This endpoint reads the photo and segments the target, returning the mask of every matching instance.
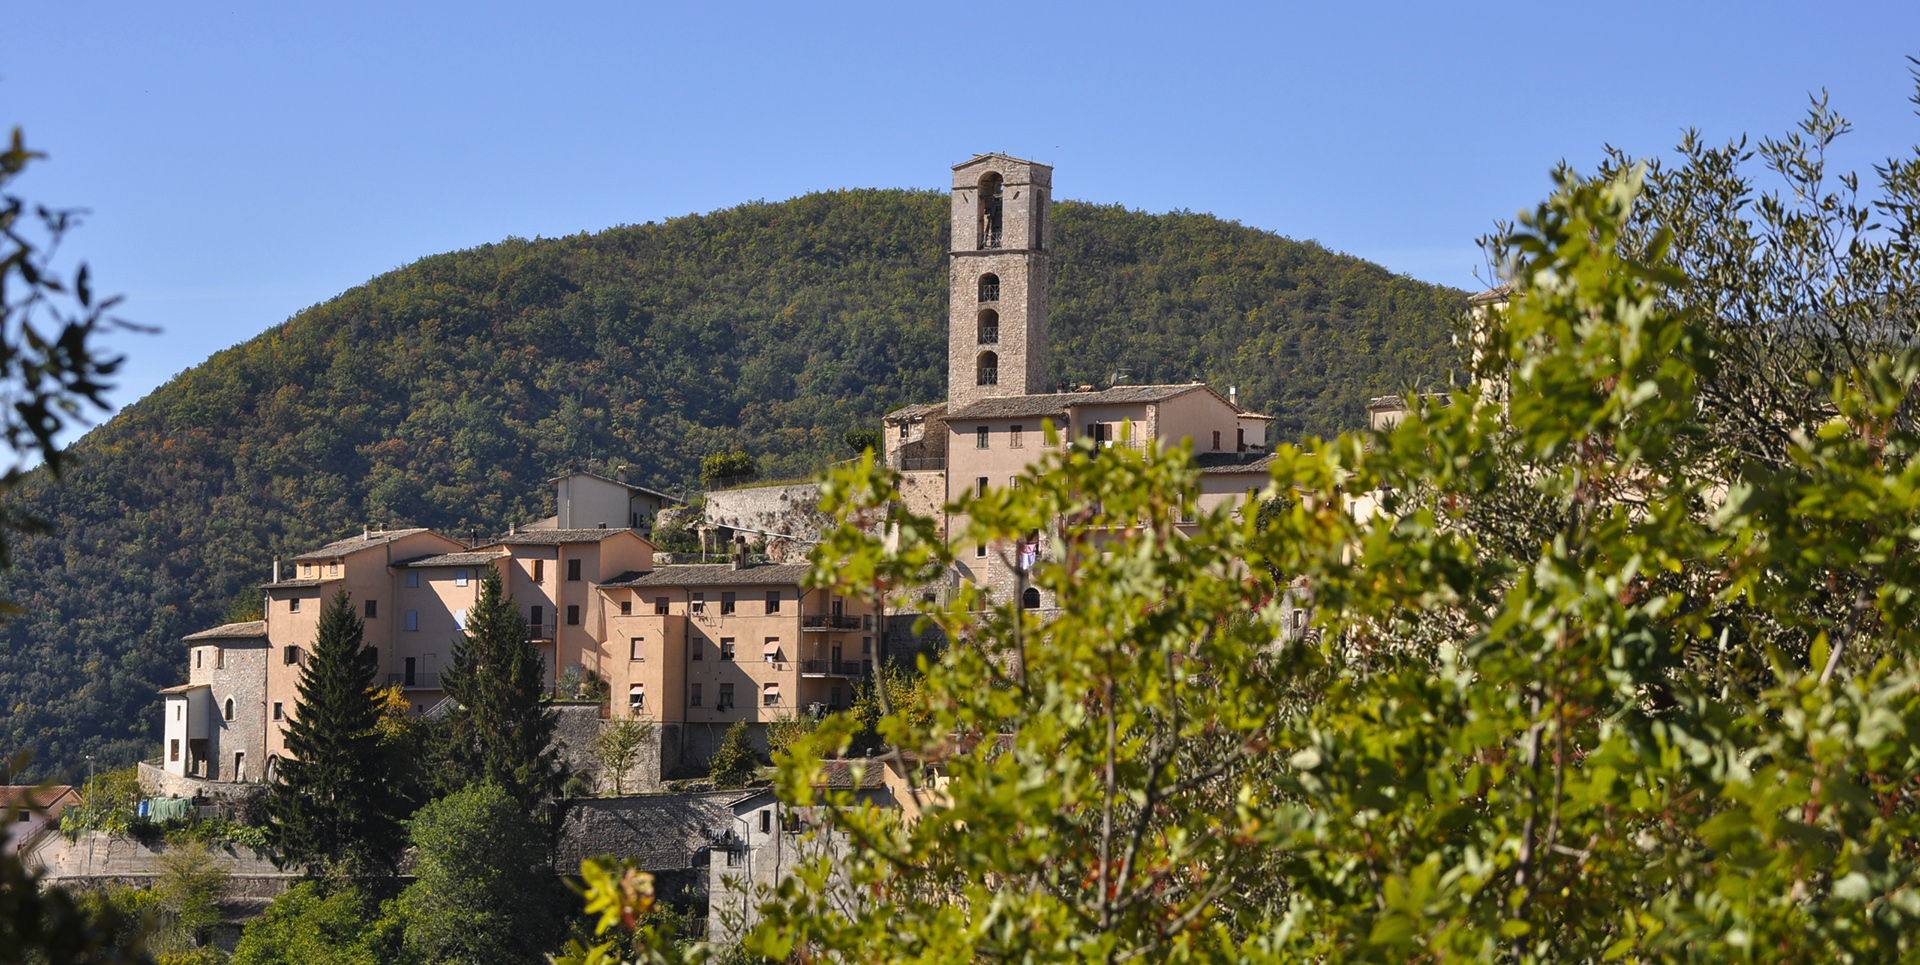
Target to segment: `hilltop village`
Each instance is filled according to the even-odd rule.
[[[384,681],[402,688],[413,713],[431,713],[445,698],[437,677],[478,593],[481,568],[495,568],[521,610],[556,696],[575,697],[587,681],[607,695],[606,716],[643,718],[657,724],[659,767],[698,766],[712,754],[724,729],[744,719],[763,753],[769,721],[839,710],[880,661],[910,653],[913,613],[878,614],[855,600],[803,588],[808,533],[797,533],[812,487],[786,487],[781,502],[800,511],[752,519],[753,491],[710,494],[703,523],[723,541],[749,535],[782,541],[784,562],[751,563],[738,542],[728,563],[680,563],[661,558],[649,536],[674,497],[615,477],[577,471],[554,479],[556,515],[489,538],[463,540],[424,529],[366,530],[276,563],[265,593],[263,620],[217,626],[188,636],[188,683],[165,690],[160,766],[172,787],[271,780],[295,706],[297,682],[324,604],[343,589],[361,614]],[[1095,387],[1047,384],[1050,166],[991,153],[957,165],[952,171],[948,399],[895,410],[884,419],[884,459],[904,474],[903,495],[913,510],[939,517],[945,532],[960,532],[965,520],[941,515],[959,493],[1007,485],[1049,451],[1044,426],[1054,426],[1058,445],[1083,436],[1105,447],[1192,444],[1204,472],[1202,511],[1264,486],[1268,418],[1203,383]],[[955,546],[960,563],[952,574],[1039,610],[1050,603],[1018,579],[1020,546]]]

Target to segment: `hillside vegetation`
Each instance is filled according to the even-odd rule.
[[[13,498],[55,525],[54,535],[25,541],[0,591],[26,612],[6,627],[0,669],[0,743],[36,753],[40,771],[77,766],[88,752],[109,766],[154,753],[160,732],[154,691],[184,679],[183,636],[250,602],[274,559],[367,525],[426,524],[456,534],[494,531],[550,513],[549,475],[595,458],[631,463],[637,481],[668,487],[696,480],[701,457],[729,447],[752,452],[766,474],[803,476],[838,455],[843,432],[902,404],[944,398],[947,196],[933,191],[833,191],[556,240],[514,240],[424,259],[312,308],[183,374],[79,441],[64,481],[33,480]],[[1133,382],[1207,380],[1274,416],[1282,439],[1361,425],[1367,396],[1444,378],[1451,366],[1450,325],[1463,293],[1412,281],[1360,260],[1204,215],[1061,203],[1055,210],[1052,368],[1056,381],[1103,383],[1118,368]]]

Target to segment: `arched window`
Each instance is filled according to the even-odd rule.
[[[227,698],[224,704],[224,719],[231,722],[234,718],[234,702],[232,698]]]
[[[977,371],[977,385],[984,386],[997,385],[998,380],[997,376],[998,366],[997,354],[993,352],[984,352],[979,357]]]
[[[989,273],[981,276],[979,280],[978,301],[982,303],[999,301],[1000,282],[996,274]]]
[[[987,309],[980,312],[978,318],[978,344],[997,344],[999,340],[999,320],[997,312],[991,309]]]
[[[1023,592],[1022,603],[1024,609],[1039,609],[1041,605],[1041,595],[1039,590],[1034,587],[1029,587]]]
[[[1003,213],[1003,185],[1001,176],[996,173],[989,172],[981,178],[978,188],[980,216],[977,247],[981,249],[1002,248]]]

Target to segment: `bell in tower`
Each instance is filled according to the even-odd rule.
[[[1048,251],[1047,214],[1050,203],[1050,166],[998,154],[979,155],[953,168],[952,236],[949,335],[949,406],[952,410],[978,399],[1043,393],[1047,384]]]

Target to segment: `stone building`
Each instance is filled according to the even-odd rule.
[[[268,757],[270,723],[284,715],[287,703],[268,704],[269,641],[264,620],[223,625],[187,636],[189,682],[162,690],[163,714],[162,769],[169,774],[221,782],[244,782],[258,779],[264,774]]]

